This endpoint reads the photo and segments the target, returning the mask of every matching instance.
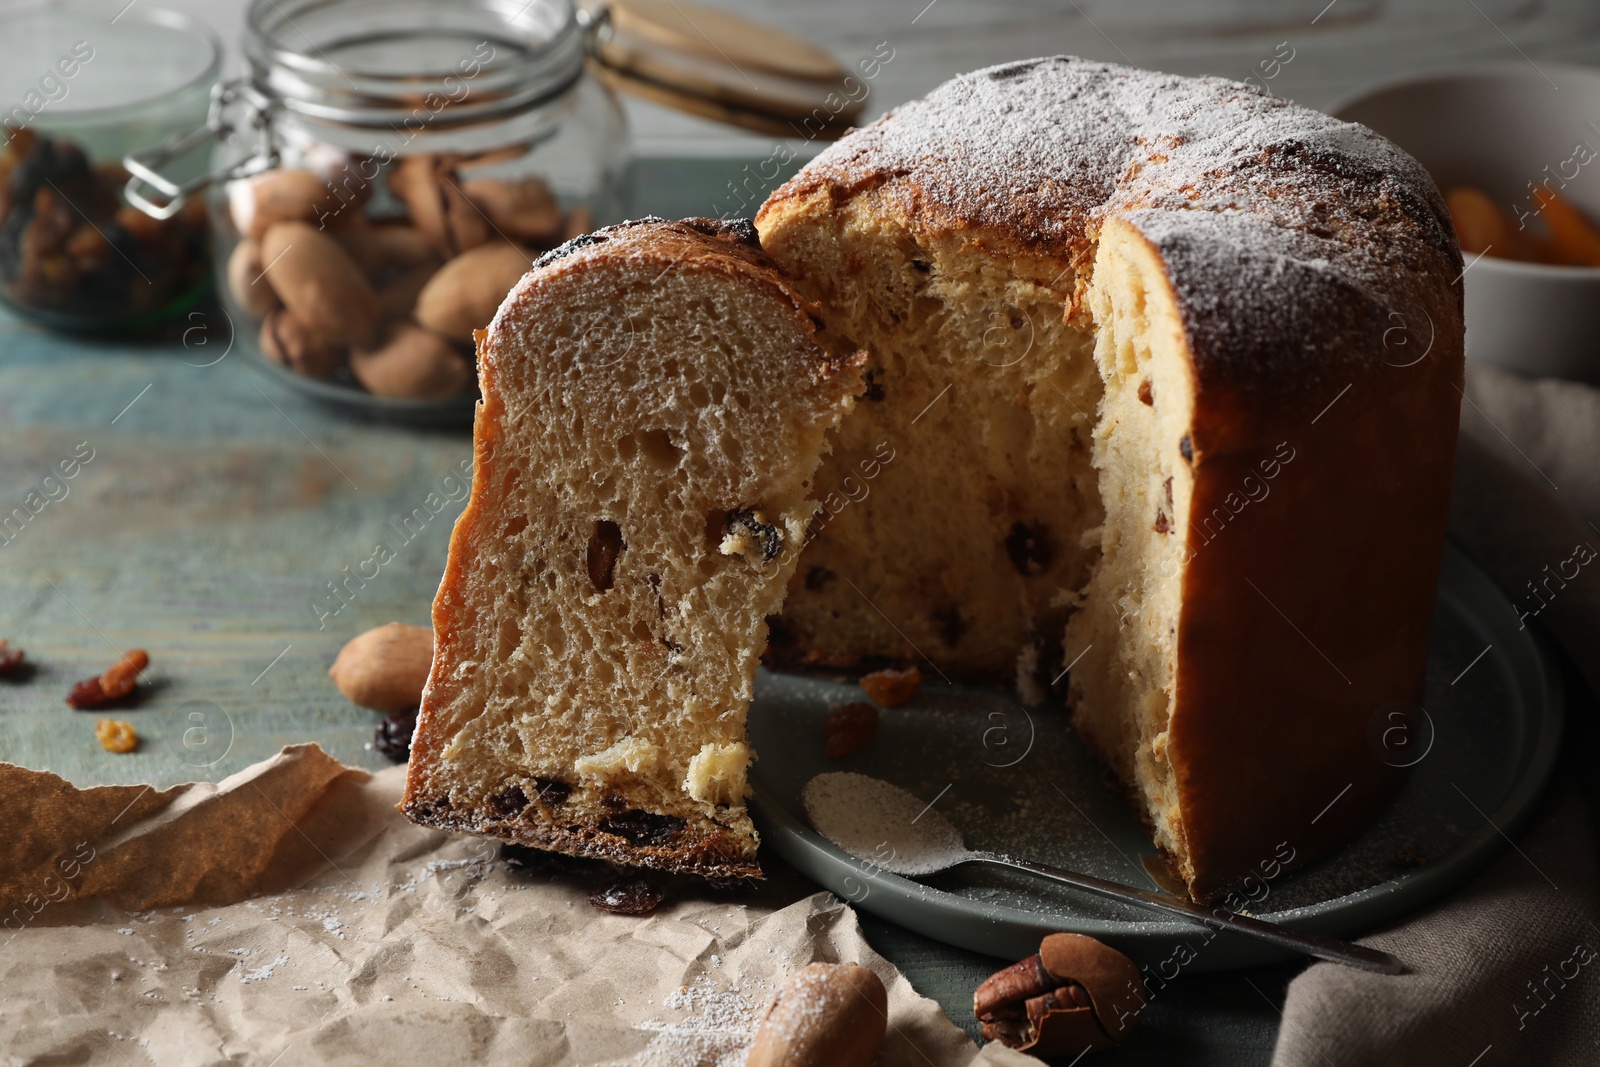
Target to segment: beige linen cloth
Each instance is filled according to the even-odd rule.
[[[1584,679],[1569,685],[1564,759],[1551,789],[1515,842],[1485,873],[1426,913],[1362,940],[1402,957],[1414,973],[1390,978],[1321,963],[1306,970],[1290,984],[1273,1063],[1274,1067],[1600,1065],[1600,898],[1595,831],[1600,770],[1593,745],[1600,734],[1591,697],[1571,690],[1586,681],[1590,694],[1600,692],[1600,558],[1551,596],[1533,622],[1567,654]],[[1469,367],[1453,493],[1451,533],[1512,599],[1533,607],[1526,583],[1571,557],[1579,544],[1600,549],[1600,390],[1559,381],[1530,382],[1489,367]]]

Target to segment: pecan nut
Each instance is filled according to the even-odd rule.
[[[1145,1004],[1146,995],[1138,969],[1125,955],[1083,934],[1057,933],[1044,938],[1039,954],[1007,967],[980,984],[974,995],[974,1012],[981,1024],[983,1037],[1041,1057],[1081,1055],[1084,1051],[1114,1048],[1124,1040]]]

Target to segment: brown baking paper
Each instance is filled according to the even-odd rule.
[[[866,943],[850,907],[825,892],[786,905],[772,887],[747,900],[678,897],[645,918],[596,912],[573,877],[514,871],[499,860],[495,842],[414,827],[394,810],[404,784],[402,767],[371,775],[343,766],[313,745],[300,745],[223,781],[156,789],[136,786],[74,787],[53,774],[0,764],[0,807],[9,822],[0,841],[0,1043],[13,1063],[62,1062],[117,1065],[381,1063],[451,1067],[459,1063],[739,1065],[773,991],[807,962],[851,960],[872,968],[889,989],[889,1034],[877,1063],[923,1067],[1039,1062],[993,1046],[983,1052]]]

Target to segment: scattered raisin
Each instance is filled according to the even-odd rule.
[[[869,698],[884,707],[892,707],[908,702],[916,697],[922,685],[923,677],[919,667],[912,666],[903,670],[890,668],[872,672],[861,678],[859,684]]]
[[[1167,516],[1164,510],[1159,508],[1153,526],[1154,531],[1161,534],[1167,534],[1170,530],[1170,524]]]
[[[122,656],[113,666],[103,673],[99,680],[102,691],[109,699],[116,699],[127,695],[135,688],[139,676],[149,665],[149,655],[143,649],[134,649]]]
[[[1179,446],[1180,452],[1187,463],[1193,463],[1193,452],[1192,443],[1190,435],[1186,434],[1180,439]]]
[[[391,713],[378,724],[374,737],[374,748],[395,763],[404,763],[409,759],[412,740],[417,720],[417,709],[406,709]]]
[[[589,894],[588,901],[596,909],[617,914],[639,916],[651,914],[665,899],[664,887],[654,879],[633,874],[629,874],[608,885]]]
[[[504,819],[521,813],[529,804],[528,798],[520,786],[514,783],[500,792],[489,797],[487,803],[491,812],[495,817]]]
[[[635,846],[653,846],[666,844],[684,828],[687,822],[681,818],[635,808],[616,815],[609,816],[599,822],[599,830],[623,838]]]
[[[1038,575],[1048,569],[1053,559],[1053,546],[1049,539],[1048,531],[1043,527],[1032,527],[1019,521],[1014,523],[1004,542],[1007,555],[1018,573],[1027,576]]]
[[[825,722],[825,755],[832,759],[839,759],[859,751],[871,744],[876,736],[879,718],[879,711],[874,705],[864,702],[855,702],[833,708]]]
[[[7,641],[0,638],[0,677],[13,677],[21,674],[25,660],[25,652],[21,649],[12,649]]]
[[[835,577],[834,572],[825,567],[813,566],[807,571],[804,581],[805,588],[813,591],[821,589],[826,583]]]
[[[539,800],[549,807],[559,807],[566,802],[572,791],[572,787],[564,782],[553,778],[536,777],[534,781],[536,788],[536,794]]]
[[[1153,395],[1150,380],[1146,379],[1141,381],[1137,391],[1138,398],[1142,403],[1148,406],[1153,404]]]
[[[78,710],[86,710],[106,706],[135,694],[139,674],[148,666],[149,658],[145,650],[135,649],[125,654],[99,677],[82,680],[71,687],[66,699],[67,704]]]
[[[1169,477],[1164,480],[1164,487],[1166,502],[1169,507],[1173,506],[1172,478]]]
[[[88,710],[96,708],[109,702],[100,686],[100,678],[94,677],[75,683],[69,690],[66,701],[69,706],[79,710]]]
[[[598,520],[588,544],[586,563],[588,575],[595,589],[602,592],[612,589],[616,562],[626,546],[617,523],[610,520]]]
[[[132,724],[126,721],[106,719],[100,719],[95,726],[95,736],[105,750],[116,753],[128,753],[137,748],[139,740]]]
[[[862,398],[870,402],[880,402],[884,400],[886,395],[883,385],[878,379],[878,371],[874,369],[866,372],[864,376],[865,388]]]

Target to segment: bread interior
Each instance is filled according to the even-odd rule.
[[[773,639],[778,664],[849,669],[911,658],[928,674],[1010,680],[1022,662],[1028,681],[1059,658],[1059,638],[1071,593],[1082,587],[1099,547],[1102,512],[1091,454],[1092,433],[1102,390],[1087,322],[1069,321],[1063,311],[1077,279],[1054,263],[1008,262],[970,250],[959,234],[905,230],[860,199],[833,208],[814,224],[763,231],[763,245],[825,309],[830,325],[869,352],[867,391],[839,431],[834,450],[818,474],[819,522],[784,610],[785,633]],[[781,638],[794,637],[792,657]]]
[[[1108,765],[1144,799],[1157,845],[1180,860],[1186,853],[1171,766],[1166,758],[1167,734],[1176,695],[1177,638],[1187,537],[1193,471],[1183,451],[1193,414],[1193,386],[1184,333],[1158,257],[1131,228],[1113,222],[1101,233],[1088,300],[1097,328],[1093,358],[1106,388],[1092,451],[1106,517],[1100,534],[1099,559],[1064,635],[1075,727]]]
[[[489,798],[477,822],[495,820],[497,797],[528,798],[550,824],[527,839],[583,852],[578,831],[595,827],[646,846],[660,841],[679,849],[724,827],[754,855],[755,835],[744,806],[750,752],[743,733],[755,667],[815,504],[809,493],[827,432],[858,387],[854,374],[825,374],[810,322],[775,285],[690,260],[678,265],[637,253],[558,266],[507,300],[485,344],[486,410],[480,413],[479,480],[451,553],[464,567],[460,595],[441,592],[442,640],[425,703],[426,736],[448,739],[430,768],[433,791],[463,800]],[[649,819],[615,822],[626,811],[648,812]]]
[[[765,247],[828,310],[829,326],[868,350],[871,384],[818,475],[818,493],[831,517],[806,551],[786,604],[774,659],[782,665],[862,669],[880,660],[916,663],[954,679],[1016,676],[1023,697],[1037,701],[1052,683],[1068,688],[1076,726],[1147,810],[1158,844],[1183,863],[1183,831],[1164,745],[1175,697],[1176,640],[1192,474],[1182,452],[1192,414],[1193,383],[1179,319],[1158,258],[1133,229],[1113,220],[1100,236],[1089,278],[1049,260],[993,253],[965,235],[932,225],[911,231],[870,192],[835,205],[825,196],[779,205],[758,221]],[[885,442],[895,455],[875,479],[865,479],[859,461]]]

